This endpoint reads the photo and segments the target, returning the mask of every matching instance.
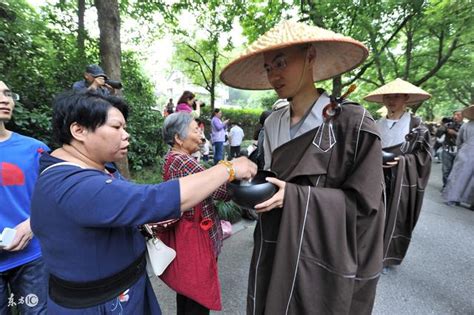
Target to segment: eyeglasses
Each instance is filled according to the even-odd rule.
[[[287,67],[287,60],[285,56],[280,56],[273,60],[270,65],[266,64],[265,63],[264,68],[267,74],[275,70],[281,71]]]
[[[2,90],[4,91],[0,91],[1,94],[2,92],[4,96],[8,98],[10,98],[15,101],[17,101],[21,98],[20,97],[18,94],[11,92],[13,91],[7,90]]]

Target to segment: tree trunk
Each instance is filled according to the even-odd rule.
[[[95,5],[97,9],[100,34],[100,49],[101,63],[105,71],[110,78],[116,80],[121,80],[121,53],[120,30],[120,18],[119,13],[118,0],[95,0]]]
[[[212,64],[211,83],[211,89],[210,93],[211,99],[211,111],[212,113],[215,107],[215,97],[216,79],[217,63],[218,55],[216,51],[214,51],[213,56]]]
[[[85,62],[85,34],[86,36],[84,23],[85,7],[85,0],[78,0],[78,8],[77,12],[78,18],[78,30],[77,41],[78,55],[79,59],[81,62]]]
[[[98,15],[98,21],[100,33],[100,51],[101,63],[105,72],[111,79],[121,81],[121,53],[120,30],[120,20],[118,0],[94,0]],[[126,156],[124,159],[116,163],[119,170],[123,176],[130,179],[130,174],[128,164],[128,159]]]

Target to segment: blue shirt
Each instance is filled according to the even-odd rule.
[[[43,252],[43,259],[49,272],[65,280],[80,282],[85,282],[103,279],[119,272],[128,266],[144,252],[146,247],[144,238],[138,230],[137,226],[145,223],[161,221],[180,217],[180,198],[179,181],[175,180],[155,185],[140,185],[116,178],[96,169],[84,169],[77,166],[63,165],[46,170],[39,178],[32,198],[31,221],[32,229],[40,241]],[[135,296],[135,303],[121,303],[125,314],[131,314],[135,311],[129,307],[149,303],[150,282],[146,280],[135,283],[130,289],[129,296]],[[40,171],[52,165],[63,161],[46,154],[40,160]],[[60,307],[48,300],[48,309]],[[62,309],[55,313],[64,313]]]
[[[8,140],[0,142],[0,234],[5,227],[13,228],[30,217],[30,202],[34,186],[38,176],[39,164],[39,159],[42,151],[48,151],[49,149],[45,144],[35,139],[18,134],[13,132]],[[11,252],[9,251],[0,251],[0,272],[25,264],[41,257],[41,252],[38,240],[34,237],[26,248],[20,251]]]

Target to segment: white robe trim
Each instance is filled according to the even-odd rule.
[[[394,120],[383,118],[377,120],[376,124],[379,131],[381,135],[382,144],[382,148],[385,148],[400,144],[405,142],[405,137],[410,131],[410,125],[411,117],[409,113],[405,112],[399,120]]]
[[[273,151],[282,145],[290,141],[290,123],[291,119],[290,114],[290,107],[286,107],[285,109],[278,110],[272,113],[266,120],[264,126],[264,146],[265,164],[264,169],[269,169],[271,164],[271,157]],[[315,102],[311,111],[295,134],[294,139],[319,126],[323,123],[323,119],[322,112],[324,107],[330,103],[330,99],[327,93],[323,93]]]

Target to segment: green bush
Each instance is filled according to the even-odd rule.
[[[162,171],[163,161],[163,157],[157,157],[152,165],[143,167],[138,170],[131,169],[131,177],[134,182],[141,184],[157,184],[163,181]]]
[[[235,223],[241,219],[242,215],[240,207],[238,206],[232,201],[224,202],[226,201],[216,201],[215,203],[219,216],[221,220],[225,220],[231,222],[232,224]]]
[[[223,114],[223,118],[228,119],[232,121],[238,121],[244,126],[253,126],[258,123],[260,115],[263,110],[259,109],[238,109],[222,108]],[[206,106],[201,109],[201,118],[211,121],[211,108]]]
[[[247,108],[245,109],[240,109],[222,108],[223,114],[223,119],[229,119],[235,122],[240,122],[241,126],[244,131],[245,135],[245,139],[249,140],[253,139],[254,132],[256,127],[259,122],[259,118],[261,114],[264,110],[260,109]],[[201,118],[207,121],[207,125],[210,126],[210,122],[211,118],[211,111],[210,107],[204,107],[201,112]],[[210,134],[210,127],[209,126],[208,130]]]
[[[55,95],[70,88],[74,82],[81,79],[86,64],[99,62],[98,39],[86,39],[86,56],[80,57],[76,44],[76,34],[60,23],[65,22],[52,7],[41,16],[24,0],[8,0],[0,3],[0,74],[0,80],[5,82],[11,89],[20,95],[21,99],[16,105],[13,119],[6,127],[12,130],[42,140],[52,148],[58,146],[53,143],[51,128],[52,101]],[[157,156],[163,156],[166,149],[161,136],[161,128],[163,121],[161,114],[150,109],[156,104],[153,83],[144,75],[136,54],[129,52],[122,52],[122,76],[124,97],[130,106],[130,115],[128,123],[131,140],[129,162],[131,170],[139,170],[144,167],[153,165]]]
[[[128,121],[128,130],[131,136],[130,141],[129,162],[131,170],[139,170],[146,166],[153,166],[157,157],[163,157],[166,151],[167,147],[163,140],[161,133],[161,129],[164,119],[160,112],[151,109],[156,103],[156,98],[154,94],[154,87],[150,80],[144,74],[140,64],[134,54],[128,52],[122,54],[122,75],[124,87],[124,96],[130,107],[130,113]]]

